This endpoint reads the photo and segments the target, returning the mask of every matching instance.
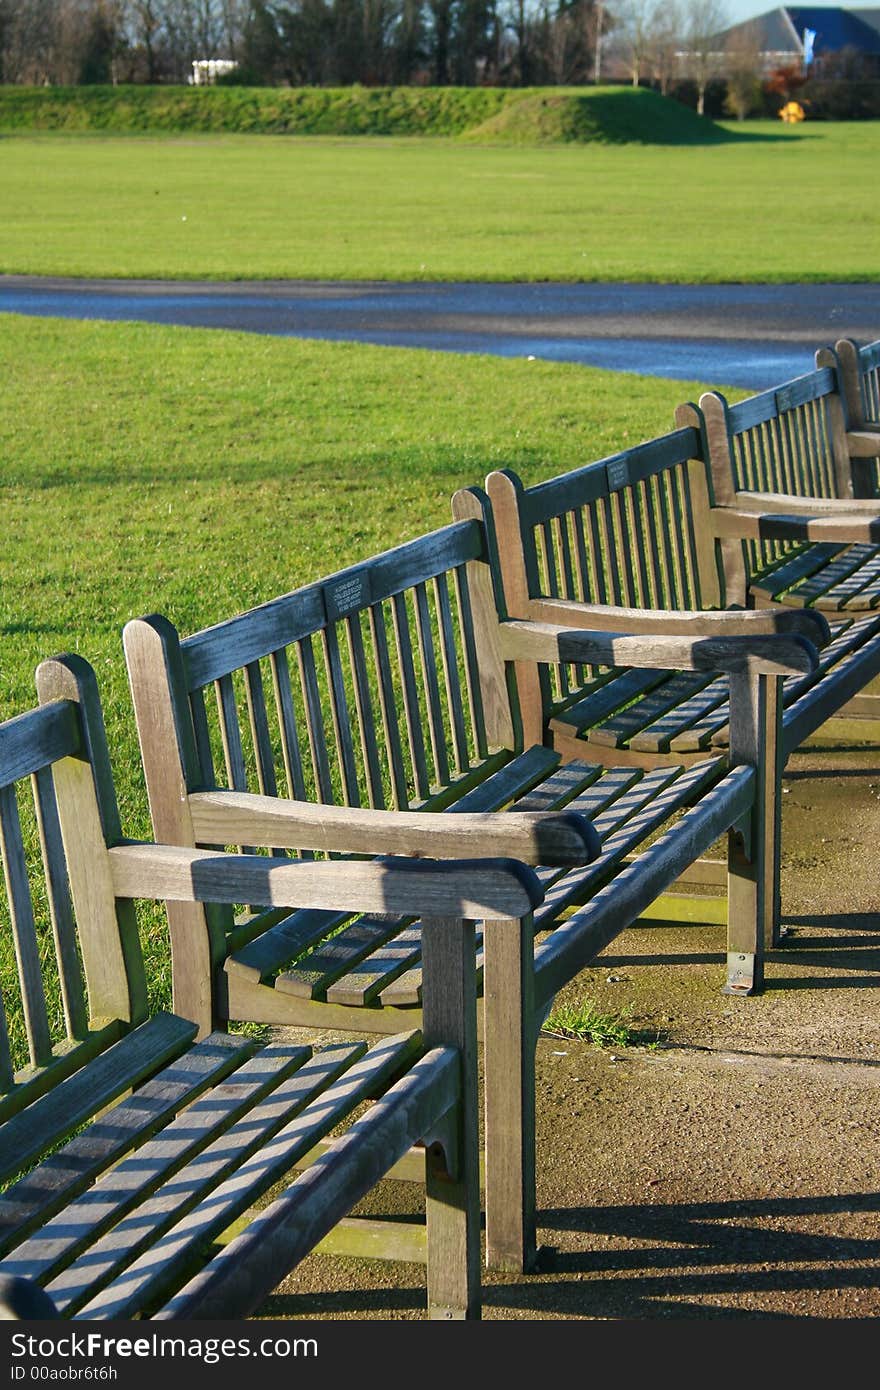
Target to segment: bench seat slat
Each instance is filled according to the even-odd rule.
[[[629,745],[631,739],[656,718],[677,708],[690,697],[699,693],[713,679],[709,673],[676,673],[633,705],[611,717],[600,725],[590,728],[587,734],[587,742],[610,747],[623,747]]]
[[[419,960],[421,949],[421,927],[416,923],[411,923],[332,984],[326,991],[327,1002],[359,1007],[374,1003],[382,989]]]
[[[55,1219],[45,1209],[39,1232],[21,1244],[5,1262],[5,1269],[46,1283],[155,1188],[277,1082],[278,1073],[286,1062],[289,1070],[309,1060],[309,1048],[268,1049],[253,1058],[254,1044],[245,1039],[218,1034],[167,1068],[132,1097],[112,1109],[108,1118],[96,1121],[62,1153],[66,1166],[84,1149],[86,1159],[97,1149],[103,1170],[111,1158],[120,1160],[77,1197],[77,1192]],[[93,1161],[90,1172],[78,1176],[80,1187],[100,1170]],[[52,1173],[51,1158],[34,1171]]]
[[[459,1061],[452,1049],[438,1047],[424,1057],[338,1139],[267,1208],[263,1211],[157,1314],[157,1319],[212,1319],[242,1316],[240,1268],[246,1263],[249,1304],[243,1312],[252,1312],[277,1283],[277,1269],[298,1263],[387,1171],[391,1163],[408,1152],[414,1141],[424,1136],[455,1101]]]
[[[807,579],[789,589],[780,599],[785,605],[804,607],[809,606],[821,599],[829,589],[849,576],[877,551],[872,546],[852,545],[838,555],[827,565]]]
[[[669,678],[671,672],[651,670],[631,670],[616,676],[569,707],[553,711],[551,726],[559,726],[568,731],[572,728],[580,731],[600,723]]]
[[[825,593],[815,606],[827,611],[832,610],[870,610],[880,602],[880,555],[876,551],[851,575]]]
[[[693,785],[703,786],[705,777],[681,779],[679,767],[663,767],[644,775],[637,769],[598,769],[603,774],[583,793],[567,803],[569,808],[589,815],[605,846],[610,845],[609,852],[594,862],[601,867],[600,876],[615,866],[625,854],[682,804],[691,799]],[[383,987],[379,997],[381,1004],[400,1007],[420,1003],[422,987],[418,948],[420,938],[418,925],[413,925],[406,939],[412,943],[412,962],[409,968]],[[548,897],[555,884],[555,902],[571,879],[571,871],[556,867],[538,869],[538,876]],[[364,1003],[364,995],[356,995],[348,981],[346,1003]],[[535,916],[535,930],[552,923],[539,909]],[[682,787],[670,801],[667,789],[682,779]],[[478,931],[478,970],[482,966],[481,935]],[[618,844],[621,829],[630,825],[630,834]],[[588,770],[583,765],[571,764],[583,773]],[[651,808],[650,819],[645,819],[645,807]],[[364,969],[370,969],[375,964],[372,959]],[[393,962],[399,968],[399,957]],[[375,990],[368,998],[375,999]]]
[[[408,920],[394,915],[360,916],[335,935],[323,941],[297,961],[295,966],[277,977],[275,987],[279,992],[306,998],[324,998],[331,984],[387,943],[406,927]]]
[[[250,1055],[255,1045],[242,1038],[218,1032],[203,1040],[114,1107],[109,1121],[99,1119],[20,1179],[0,1197],[0,1255],[38,1225],[45,1222],[134,1146],[145,1143],[170,1117]]]
[[[264,931],[226,960],[225,968],[229,973],[260,981],[267,979],[285,964],[313,946],[348,920],[350,914],[316,909],[304,909],[287,916],[280,922]]]
[[[783,714],[783,734],[786,749],[793,749],[831,717],[851,698],[857,695],[870,680],[880,673],[880,640],[874,637],[848,653],[832,670],[826,679],[814,685]]]
[[[386,1007],[418,1006],[422,999],[421,928],[416,922],[389,941],[387,948],[359,961],[345,978],[339,978],[327,991],[328,1001],[356,1006],[377,1002]],[[603,769],[592,765],[572,763],[553,771],[545,781],[514,804],[514,810],[533,811],[557,809],[571,803],[572,798],[595,781]],[[477,932],[477,974],[478,986],[482,977],[481,933]],[[556,879],[564,870],[538,870],[541,881]]]
[[[835,636],[831,642],[822,650],[816,670],[806,675],[790,677],[783,682],[783,728],[787,727],[792,720],[791,708],[810,691],[816,691],[818,700],[825,698],[825,692],[833,688],[837,679],[836,672],[849,656],[865,647],[880,631],[880,617],[874,616],[834,625]],[[726,725],[713,736],[713,742],[727,742]]]
[[[814,543],[799,552],[791,559],[776,566],[771,570],[757,575],[750,581],[750,592],[770,599],[776,599],[791,587],[820,571],[841,552],[843,546],[827,543]]]
[[[561,912],[595,890],[609,876],[622,860],[663,824],[668,817],[692,803],[723,774],[723,759],[713,758],[685,770],[673,779],[659,775],[678,771],[670,768],[656,769],[645,777],[638,790],[653,793],[631,807],[632,813],[620,826],[604,837],[602,853],[591,865],[568,873],[547,891],[544,903],[535,913],[535,930],[543,930],[552,925]]]
[[[694,695],[684,700],[676,707],[640,730],[630,741],[630,748],[648,752],[669,752],[675,740],[686,730],[724,705],[724,720],[727,720],[727,707],[728,685],[726,678],[716,678]]]
[[[148,1260],[156,1240],[205,1197],[205,1206],[213,1212],[217,1189],[253,1155],[268,1144],[292,1115],[300,1113],[315,1097],[323,1094],[365,1050],[365,1044],[337,1044],[298,1067],[294,1049],[288,1048],[274,1067],[268,1057],[262,1074],[252,1078],[246,1111],[225,1128],[222,1122],[208,1144],[108,1231],[98,1236],[74,1262],[45,1285],[60,1310],[69,1316],[143,1253]]]
[[[706,851],[730,823],[748,810],[753,796],[754,768],[740,767],[731,770],[672,826],[640,853],[638,861],[627,867],[610,883],[600,888],[585,907],[568,918],[537,946],[535,954],[535,984],[537,1008],[547,1003],[576,972],[584,967],[620,932],[622,922],[630,922],[665,890],[693,860],[694,852]]]
[[[34,1102],[26,1109],[7,1120],[0,1131],[0,1180],[22,1171],[42,1155],[46,1149],[65,1137],[130,1087],[179,1055],[194,1039],[197,1030],[194,1025],[176,1016],[160,1013],[134,1030]]]
[[[118,1244],[112,1269],[125,1265],[124,1273],[81,1308],[83,1318],[127,1318],[147,1303],[171,1296],[186,1277],[193,1250],[203,1247],[249,1207],[364,1100],[380,1091],[415,1056],[422,1045],[418,1033],[383,1040],[364,1055],[364,1045],[332,1045],[317,1055],[261,1105],[183,1170],[139,1211],[115,1229],[124,1239]],[[137,1223],[138,1249],[132,1252],[124,1242],[128,1223]],[[83,1260],[89,1270],[94,1266],[95,1249]],[[228,1174],[218,1183],[218,1172]],[[76,1275],[76,1264],[67,1275]],[[198,1201],[209,1192],[210,1200]]]

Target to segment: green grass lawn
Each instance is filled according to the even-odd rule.
[[[567,144],[535,147],[467,144],[452,140],[257,136],[120,137],[55,133],[0,137],[4,213],[0,230],[0,272],[94,276],[311,278],[716,281],[876,280],[880,274],[879,123],[810,124],[793,130],[769,122],[748,124],[749,140],[708,146]]]
[[[122,785],[141,830],[145,820],[135,783],[132,739],[119,635],[125,620],[148,611],[161,609],[186,633],[449,521],[451,494],[458,487],[480,482],[492,467],[512,466],[529,482],[564,471],[671,428],[674,406],[700,387],[561,364],[311,342],[195,329],[5,317],[0,318],[0,490],[5,525],[0,561],[0,718],[33,701],[33,669],[39,659],[62,649],[76,649],[96,664],[115,728],[114,744],[129,759]]]

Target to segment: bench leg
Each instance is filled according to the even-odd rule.
[[[774,892],[778,870],[772,861],[778,857],[778,799],[774,793],[779,727],[778,715],[779,693],[775,682],[764,676],[731,675],[731,761],[735,764],[749,764],[755,768],[755,796],[748,814],[728,832],[728,939],[727,976],[723,993],[749,996],[763,987],[764,952],[768,926],[772,931],[773,907],[766,907],[767,894]]]
[[[498,1271],[525,1272],[534,1265],[536,1253],[535,1144],[535,1091],[534,930],[531,916],[520,921],[519,932],[511,922],[484,922],[485,1165],[487,1266]]]
[[[764,945],[768,950],[778,945],[782,939],[780,874],[781,854],[781,782],[785,759],[782,750],[782,707],[780,682],[768,679],[766,686],[764,758],[759,764],[760,794],[763,804],[763,826],[762,841],[758,849],[764,881],[763,895]]]
[[[431,1319],[453,1320],[480,1319],[480,1169],[476,1015],[475,933],[473,923],[425,918],[422,924],[422,950],[425,985],[423,1031],[426,1046],[454,1045],[461,1055],[461,1092],[458,1105],[444,1124],[446,1144],[430,1143],[426,1151],[426,1193],[428,1312]]]

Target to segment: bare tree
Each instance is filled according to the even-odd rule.
[[[727,88],[725,107],[729,113],[741,121],[760,105],[761,95],[762,53],[759,32],[756,25],[746,24],[735,29],[728,40],[725,52],[725,73]]]
[[[682,37],[684,74],[693,80],[697,88],[697,112],[702,116],[705,112],[705,93],[709,81],[723,71],[725,64],[725,55],[723,31],[730,25],[724,0],[683,0],[683,28]]]
[[[677,71],[682,21],[677,0],[668,0],[668,3],[657,5],[654,12],[652,27],[652,42],[649,56],[651,65],[652,75],[662,94],[666,95]]]
[[[614,8],[614,34],[635,87],[651,69],[652,56],[655,45],[656,15],[664,0],[648,0],[625,0]]]

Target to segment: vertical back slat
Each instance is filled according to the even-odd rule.
[[[199,688],[190,693],[189,700],[197,757],[206,788],[213,788],[215,784],[214,762],[209,725],[203,689]]]
[[[392,600],[393,621],[398,660],[398,668],[401,674],[404,709],[408,743],[417,797],[426,800],[430,792],[420,710],[414,670],[414,652],[405,598],[402,594],[395,594]]]
[[[238,708],[232,678],[227,675],[221,677],[215,682],[215,686],[227,775],[232,789],[243,791],[248,790],[246,767],[240,729]]]
[[[46,883],[66,1028],[69,1038],[76,1040],[84,1039],[88,1032],[88,1014],[76,942],[76,931],[72,913],[69,883],[54,788],[50,771],[41,768],[34,776],[34,797],[46,876]]]
[[[587,506],[589,526],[593,602],[606,605],[610,601],[607,579],[607,569],[605,559],[607,538],[601,521],[604,516],[604,505],[601,510],[599,504],[591,503]]]
[[[310,752],[318,800],[328,805],[334,801],[324,726],[324,720],[311,637],[305,637],[297,645],[297,652]]]
[[[434,580],[434,585],[439,627],[441,656],[447,700],[450,716],[456,767],[459,773],[466,773],[470,762],[461,691],[458,661],[448,582],[445,574],[441,574]]]
[[[30,1059],[34,1066],[45,1066],[52,1060],[52,1046],[31,895],[15,789],[14,785],[0,788],[0,843],[21,993]]]
[[[426,699],[432,752],[436,775],[442,785],[449,781],[449,769],[444,728],[441,711],[441,701],[434,643],[427,594],[424,584],[419,583],[414,588],[417,637]]]
[[[270,661],[282,748],[282,754],[289,793],[294,799],[306,800],[306,791],[302,756],[287,653],[284,648],[271,654]]]
[[[671,521],[670,534],[674,540],[673,557],[678,603],[682,608],[695,608],[703,605],[697,599],[698,587],[690,578],[697,572],[688,570],[687,551],[688,542],[686,538],[684,521],[688,513],[689,499],[685,492],[686,469],[680,465],[666,477],[671,506]]]
[[[336,629],[334,625],[329,625],[323,632],[324,658],[329,687],[331,714],[336,744],[338,765],[342,779],[343,793],[346,804],[358,807],[361,802],[349,711]]]
[[[407,809],[409,798],[402,746],[400,739],[397,706],[385,622],[385,610],[380,603],[369,608],[369,620],[372,646],[378,681],[378,692],[386,750],[389,762],[393,805],[395,809]]]
[[[345,624],[348,647],[354,682],[354,690],[363,761],[365,767],[369,805],[374,808],[384,809],[386,801],[377,747],[377,734],[362,634],[360,615],[356,613],[346,619]]]
[[[263,679],[259,662],[251,662],[245,666],[245,681],[249,719],[256,763],[259,789],[262,794],[269,796],[277,796],[277,782],[266,707]]]
[[[651,589],[651,566],[647,543],[648,539],[647,521],[643,505],[643,489],[640,484],[625,489],[626,499],[623,515],[626,519],[626,529],[620,537],[621,548],[635,554],[636,563],[636,578],[639,607],[654,607]]]
[[[668,474],[664,472],[653,478],[653,504],[652,511],[658,524],[660,545],[662,550],[662,571],[664,582],[659,607],[680,607],[684,606],[676,575],[673,554],[673,534],[669,509]]]
[[[474,745],[479,758],[486,758],[489,754],[479,677],[479,662],[475,639],[473,614],[465,566],[454,569],[454,577],[465,671],[465,683]]]
[[[583,509],[577,509],[572,514],[572,521],[577,561],[578,586],[576,596],[581,601],[590,602],[593,589],[591,578],[589,550],[584,523]]]

